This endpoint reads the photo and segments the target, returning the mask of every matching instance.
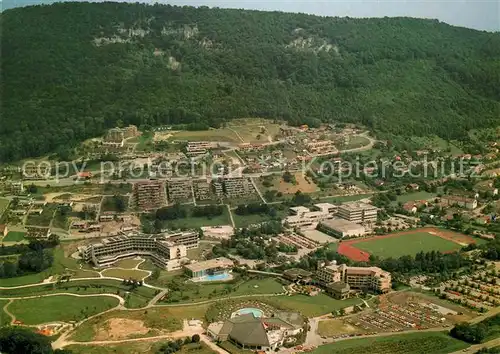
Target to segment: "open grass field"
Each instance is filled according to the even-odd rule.
[[[0,327],[8,325],[11,321],[11,317],[6,314],[3,309],[5,305],[9,304],[9,300],[0,300]]]
[[[8,207],[10,202],[9,200],[4,198],[0,198],[0,217],[2,216],[5,211]]]
[[[119,268],[132,269],[142,262],[142,260],[129,258],[130,259],[123,259],[118,261],[113,264],[113,266]]]
[[[24,299],[16,300],[8,306],[8,310],[20,321],[28,325],[33,325],[55,321],[62,321],[64,322],[81,320],[89,316],[102,312],[118,305],[119,301],[115,298],[106,296],[98,297],[77,297],[66,295],[58,295],[56,296],[45,297],[30,299]]]
[[[444,354],[461,350],[470,346],[466,343],[448,336],[445,332],[429,332],[427,333],[420,333],[402,334],[380,337],[344,340],[319,347],[311,353],[316,354],[356,354],[360,353],[381,354],[393,353],[404,354],[419,354],[423,353]]]
[[[104,294],[109,293],[124,296],[126,292],[133,296],[133,301],[126,307],[133,308],[138,308],[143,307],[156,295],[156,290],[142,286],[133,289],[129,286],[124,284],[120,281],[116,280],[102,279],[97,279],[93,280],[77,280],[63,283],[55,286],[52,284],[42,284],[30,287],[6,289],[1,290],[1,296],[8,297],[18,297],[40,295],[59,293],[61,292],[85,295],[92,294]]]
[[[42,213],[40,214],[30,214],[27,219],[26,224],[26,225],[37,226],[46,227],[50,225],[52,219],[53,219],[56,208],[54,204],[47,204],[43,209]]]
[[[412,201],[434,199],[437,195],[436,193],[432,193],[424,191],[418,191],[418,192],[402,194],[398,196],[397,195],[396,202],[400,202],[405,203],[411,201]]]
[[[212,129],[204,131],[184,131],[172,132],[173,134],[168,140],[172,141],[175,140],[200,141],[215,141],[237,143],[242,143],[242,142],[235,133],[231,130],[227,128],[221,129]]]
[[[336,310],[362,303],[361,299],[354,298],[343,300],[336,300],[327,295],[320,293],[319,295],[312,297],[304,295],[283,296],[271,297],[265,300],[270,304],[276,304],[277,307],[286,308],[302,313],[305,317],[314,317],[330,313]]]
[[[24,240],[25,240],[25,233],[23,232],[11,231],[3,238],[3,242],[20,242]]]
[[[71,345],[65,348],[69,350],[74,354],[149,354],[156,354],[165,340],[158,342],[154,341],[148,342],[139,342],[127,343],[112,345],[75,345]],[[176,353],[181,354],[217,354],[204,343],[193,343],[184,346]]]
[[[323,336],[329,337],[334,336],[341,334],[347,334],[358,333],[360,332],[359,328],[354,327],[350,325],[339,319],[334,319],[330,320],[323,320],[318,323],[318,335]]]
[[[108,277],[112,277],[124,279],[128,279],[131,278],[136,280],[140,280],[148,276],[149,274],[148,272],[140,270],[130,269],[111,268],[104,270],[101,274],[104,276]]]
[[[349,136],[349,141],[347,145],[342,148],[345,149],[352,149],[359,148],[364,146],[369,145],[370,141],[369,139],[363,136],[359,135]]]
[[[197,228],[205,226],[231,225],[229,214],[227,208],[224,208],[222,214],[218,216],[212,218],[202,217],[190,217],[182,219],[170,220],[165,222],[165,226],[168,228],[179,229],[186,229]]]
[[[339,244],[338,252],[356,261],[367,261],[370,254],[383,258],[393,257],[395,258],[406,255],[414,255],[419,252],[427,252],[433,250],[443,252],[453,252],[468,244],[477,242],[469,236],[457,233],[447,230],[443,230],[435,228],[422,228],[420,229],[398,232],[391,234],[364,239],[344,241]]]

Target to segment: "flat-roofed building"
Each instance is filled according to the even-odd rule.
[[[478,204],[476,199],[463,196],[446,195],[441,197],[441,202],[444,204],[448,206],[458,205],[459,206],[467,209],[471,209],[471,210],[476,208]]]
[[[178,266],[173,268],[180,268],[180,264],[179,260],[186,258],[188,246],[182,243],[183,239],[178,237],[180,233],[170,234],[162,234],[154,235],[138,233],[129,233],[107,238],[98,243],[94,243],[87,246],[79,248],[80,253],[82,257],[86,262],[90,262],[97,266],[101,266],[110,264],[120,259],[141,255],[150,257],[154,263],[160,267],[167,269],[172,269],[172,263]],[[190,236],[194,237],[198,237],[197,233],[193,231]],[[170,262],[174,260],[178,262]]]
[[[167,185],[168,197],[169,201],[179,201],[184,200],[191,199],[193,190],[192,185],[192,181],[187,179],[183,180],[168,180]]]
[[[362,225],[344,219],[334,218],[336,219],[323,220],[318,224],[317,229],[327,234],[336,238],[340,238],[357,236],[361,236],[365,234],[366,230]]]
[[[295,207],[290,207],[289,210],[290,214],[293,215],[301,215],[305,213],[310,212],[310,209],[306,207],[302,206],[297,206]]]
[[[324,266],[319,268],[316,274],[318,280],[326,286],[332,283],[343,282],[349,285],[351,289],[362,290],[372,290],[383,293],[389,291],[391,288],[391,274],[377,267],[351,267],[344,264],[342,265],[335,265]]]
[[[348,298],[350,293],[350,285],[341,281],[340,282],[336,282],[330,283],[326,285],[326,292],[331,296],[336,299],[341,300]]]
[[[234,263],[233,261],[227,258],[223,257],[213,259],[199,262],[192,263],[184,266],[187,274],[193,278],[199,278],[203,277],[207,275],[214,275],[228,273],[233,269]]]
[[[378,208],[370,204],[365,203],[361,202],[347,202],[340,205],[338,209],[338,216],[342,218],[356,223],[373,222],[377,220],[377,214]]]
[[[333,217],[332,215],[326,212],[320,211],[309,211],[299,215],[293,215],[286,217],[283,221],[284,224],[293,227],[298,227],[309,226],[319,222]]]
[[[328,203],[316,203],[318,204],[314,204],[313,207],[315,210],[328,212],[328,213],[332,214],[336,214],[338,210],[338,206],[334,204]]]
[[[165,183],[159,180],[150,181],[140,182],[135,183],[133,188],[133,192],[135,203],[137,207],[143,210],[147,210],[156,209],[166,205],[166,198]]]

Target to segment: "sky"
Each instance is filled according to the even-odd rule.
[[[300,12],[324,16],[355,17],[387,17],[404,16],[437,19],[452,25],[490,31],[500,31],[500,0],[396,0],[268,0],[158,0],[158,2],[179,5],[204,6],[227,8],[238,8],[292,12]],[[3,9],[31,4],[50,3],[54,0],[0,0]],[[139,0],[139,2],[154,3],[150,0]]]

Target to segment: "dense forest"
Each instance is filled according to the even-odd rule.
[[[342,121],[361,123],[379,132],[400,135],[424,135],[432,133],[447,139],[463,139],[468,129],[500,125],[500,34],[455,27],[437,21],[407,18],[354,19],[271,12],[118,3],[76,3],[72,2],[7,10],[1,14],[2,38],[1,79],[2,109],[0,129],[0,161],[9,161],[67,148],[86,138],[96,136],[113,126],[132,123],[141,126],[184,123],[219,126],[231,118],[254,116],[284,119],[292,124]]]

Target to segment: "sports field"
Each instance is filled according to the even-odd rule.
[[[419,252],[437,251],[445,253],[455,251],[468,244],[475,243],[474,239],[468,236],[450,231],[433,228],[423,228],[421,229],[398,232],[386,235],[364,239],[345,241],[341,242],[337,252],[357,261],[368,261],[370,254],[383,258],[387,258],[391,257],[396,258],[406,255],[411,255],[413,256]]]
[[[25,233],[23,232],[10,231],[3,239],[4,242],[19,242],[24,240],[25,238]]]

